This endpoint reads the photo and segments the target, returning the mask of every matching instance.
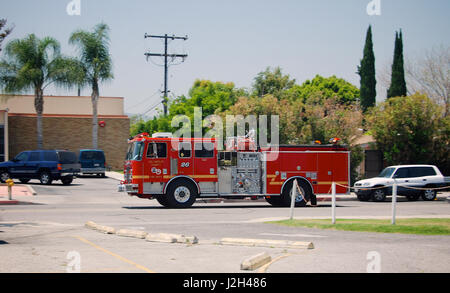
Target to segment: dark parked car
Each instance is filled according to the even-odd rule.
[[[5,182],[8,178],[19,179],[22,183],[26,183],[32,179],[39,179],[42,184],[50,184],[55,180],[61,180],[64,185],[70,185],[74,178],[80,171],[80,166],[76,154],[72,152],[63,150],[37,150],[33,151],[23,151],[10,161],[0,163],[0,181]]]
[[[105,177],[106,164],[104,152],[101,150],[84,149],[79,151],[79,162],[81,165],[81,172],[84,176],[84,174],[97,174],[98,176]]]

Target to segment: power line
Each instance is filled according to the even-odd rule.
[[[168,89],[168,57],[172,58],[172,62],[177,58],[182,58],[182,63],[187,58],[188,54],[168,54],[168,40],[182,40],[186,41],[188,38],[187,36],[183,37],[179,37],[174,35],[170,36],[166,34],[164,36],[156,35],[151,35],[145,34],[144,38],[155,38],[164,39],[164,53],[154,53],[148,52],[144,54],[147,58],[147,59],[152,56],[160,57],[164,57],[164,83],[163,100],[164,112],[164,116],[167,116],[168,107],[167,106],[167,102],[168,98],[167,98],[169,90]]]
[[[148,100],[157,94],[161,92],[162,91],[158,90],[157,91],[150,96],[151,97],[146,97],[142,100],[132,106],[127,107],[126,110],[127,112],[130,108],[131,109],[137,106],[142,106],[142,103],[146,101],[150,101]]]

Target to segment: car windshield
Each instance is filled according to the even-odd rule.
[[[389,178],[390,178],[395,169],[396,168],[390,167],[386,168],[376,177]]]
[[[104,160],[104,153],[99,151],[83,151],[81,154],[81,159],[84,160]]]
[[[143,142],[134,142],[129,145],[128,150],[126,157],[126,160],[141,160],[142,158],[145,145],[145,143]]]
[[[77,157],[75,153],[66,151],[60,151],[59,153],[58,151],[59,161],[63,164],[72,164],[77,163]]]

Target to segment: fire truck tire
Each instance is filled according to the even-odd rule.
[[[270,196],[272,197],[265,197],[265,200],[270,204],[275,207],[283,207],[283,202],[282,204],[281,197],[279,196],[275,196],[277,197]]]
[[[181,179],[171,183],[167,189],[166,198],[167,204],[169,208],[187,208],[193,205],[195,201],[197,196],[197,192],[195,187],[192,183],[187,180]]]
[[[305,200],[301,200],[300,197],[296,198],[295,206],[298,207],[302,207],[306,206],[307,202],[311,197],[312,192],[310,187],[306,183],[301,180],[298,180],[299,187],[303,190],[305,195],[306,201]],[[291,180],[285,185],[282,191],[280,199],[282,203],[282,206],[286,207],[290,207],[291,201],[291,192],[293,185],[293,180]]]
[[[156,201],[157,199],[158,203],[165,207],[169,207],[167,201],[167,196],[165,195],[160,195],[156,196]]]

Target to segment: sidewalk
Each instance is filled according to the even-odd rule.
[[[107,171],[106,170],[105,175],[108,177],[112,179],[120,181],[124,180],[124,175],[118,172],[112,171]]]
[[[26,185],[17,184],[12,187],[12,200],[8,200],[8,187],[6,186],[0,186],[0,205],[17,204],[21,203],[14,197],[32,196],[36,194],[36,193],[31,186],[27,185]]]

